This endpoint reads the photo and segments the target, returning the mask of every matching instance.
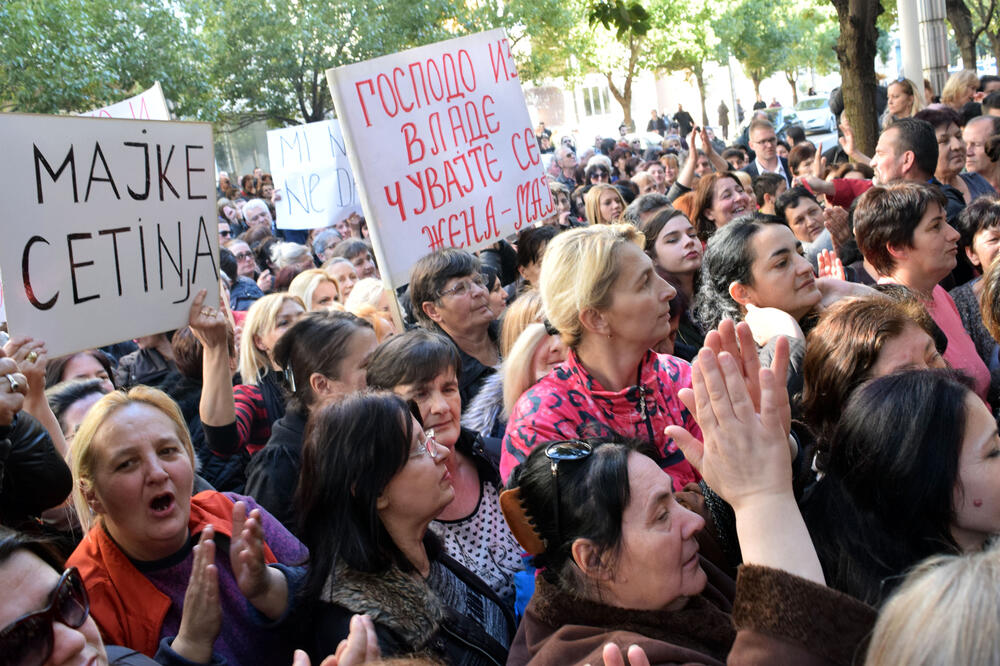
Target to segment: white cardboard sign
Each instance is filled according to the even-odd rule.
[[[99,119],[86,117],[0,114],[0,145],[4,145],[4,159],[0,161],[0,181],[7,184],[4,243],[0,243],[0,265],[3,269],[6,307],[11,335],[26,335],[45,341],[51,357],[177,328],[186,324],[190,301],[201,287],[214,294],[218,287],[218,240],[216,218],[211,124]]]
[[[333,119],[273,130],[267,132],[269,162],[276,189],[281,189],[281,198],[276,203],[276,227],[286,229],[311,229],[329,226],[362,210],[339,122]]]
[[[503,30],[495,30],[442,42],[326,71],[383,277],[392,287],[408,283],[410,269],[421,256],[446,246],[474,250],[490,244],[551,213],[553,205],[510,46]]]
[[[114,104],[81,114],[82,116],[108,118],[149,120],[161,120],[166,121],[170,120],[170,114],[160,84],[157,80],[151,88],[135,96]]]

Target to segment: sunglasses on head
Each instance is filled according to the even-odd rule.
[[[53,623],[57,621],[74,629],[81,627],[89,616],[89,599],[77,569],[73,566],[64,572],[52,594],[49,603],[44,609],[24,615],[0,630],[0,666],[33,666],[43,664],[52,654],[54,643]]]
[[[593,453],[593,448],[589,443],[579,440],[565,440],[548,444],[544,451],[546,457],[549,461],[554,485],[555,497],[555,504],[554,508],[558,543],[563,543],[563,536],[559,506],[560,506],[560,495],[558,477],[558,466],[560,462],[577,461],[585,459]]]

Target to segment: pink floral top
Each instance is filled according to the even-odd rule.
[[[693,417],[678,397],[679,389],[691,386],[691,366],[681,359],[648,351],[637,370],[637,384],[618,392],[604,390],[579,362],[574,352],[570,351],[566,361],[555,368],[519,398],[512,411],[504,436],[500,466],[501,477],[506,482],[512,471],[536,446],[559,440],[607,436],[613,434],[650,441],[659,453],[659,465],[672,476],[675,490],[681,490],[686,483],[699,481],[700,477],[673,441],[663,433],[668,425],[680,425],[701,440],[702,434]]]

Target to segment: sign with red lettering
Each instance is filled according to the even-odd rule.
[[[114,104],[78,115],[93,117],[148,120],[170,120],[170,113],[160,84],[157,80],[151,88],[135,96]]]
[[[184,123],[15,114],[0,114],[0,145],[4,145],[4,159],[0,161],[0,182],[6,183],[4,243],[0,243],[0,263],[10,335],[44,339],[51,357],[178,328],[186,324],[190,302],[199,289],[218,292],[218,240],[215,205],[213,132],[209,123]]]
[[[281,189],[281,198],[276,204],[276,227],[286,229],[312,229],[331,225],[361,211],[360,203],[339,122],[333,119],[268,131],[267,138],[270,168],[276,188]]]
[[[394,287],[409,282],[409,270],[421,256],[444,247],[461,247],[472,251],[499,240],[550,214],[553,206],[510,46],[503,30],[496,30],[434,44],[326,71],[383,277]]]

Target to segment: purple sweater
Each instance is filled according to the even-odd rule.
[[[225,658],[230,666],[290,664],[294,646],[281,626],[284,617],[273,623],[253,608],[238,588],[229,558],[229,543],[225,537],[217,534],[215,539],[220,599],[223,617],[220,633],[214,645],[215,654]],[[183,602],[192,567],[193,557],[192,548],[197,542],[198,535],[193,535],[185,549],[166,559],[150,563],[140,563],[136,566],[158,589],[169,597],[172,604],[163,622],[160,638],[176,636],[180,626]],[[290,610],[295,597],[294,593],[304,572],[304,564],[308,556],[308,550],[274,518],[251,498],[231,493],[223,493],[234,502],[241,500],[247,503],[249,511],[260,508],[265,539],[289,580]]]

